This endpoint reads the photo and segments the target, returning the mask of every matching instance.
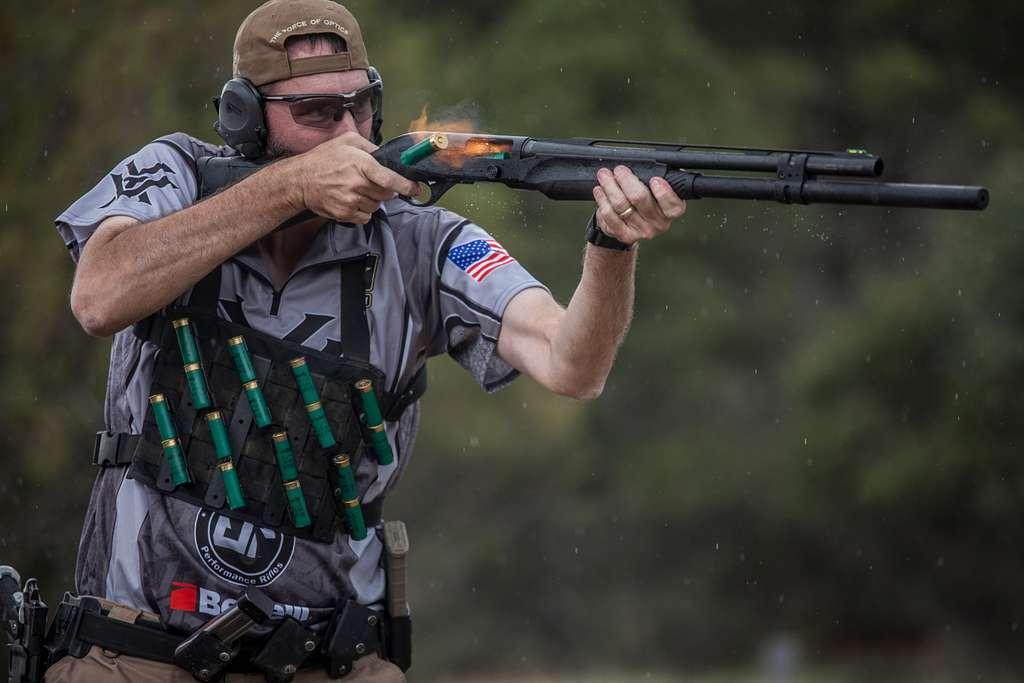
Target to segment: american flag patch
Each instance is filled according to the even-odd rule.
[[[498,242],[492,239],[477,239],[450,249],[447,258],[476,281],[481,282],[495,270],[503,266],[516,261]]]

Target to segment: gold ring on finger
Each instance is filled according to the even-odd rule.
[[[620,219],[625,220],[628,216],[634,212],[634,207],[630,205],[627,209],[620,213],[618,215]]]

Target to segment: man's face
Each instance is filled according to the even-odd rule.
[[[270,156],[285,156],[301,154],[326,141],[351,131],[358,133],[367,139],[371,139],[372,118],[358,124],[350,112],[346,111],[343,117],[330,128],[309,127],[295,123],[290,112],[288,102],[273,101],[264,103],[268,128],[268,151]],[[333,94],[353,92],[369,83],[367,73],[362,69],[300,76],[270,84],[263,89],[265,95],[314,94]],[[300,43],[288,48],[289,55],[292,59],[332,54],[326,47],[310,47]]]

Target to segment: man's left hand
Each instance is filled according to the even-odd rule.
[[[602,231],[627,245],[642,240],[649,240],[667,231],[673,220],[682,216],[686,210],[686,202],[675,193],[667,181],[659,177],[653,178],[648,188],[628,167],[619,165],[612,171],[605,168],[599,170],[597,176],[599,185],[594,187],[593,194],[597,204],[597,225]]]

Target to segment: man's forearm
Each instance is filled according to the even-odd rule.
[[[265,235],[301,209],[301,200],[294,196],[286,160],[251,176],[215,196],[152,222],[125,228],[108,239],[86,242],[72,294],[72,308],[90,333],[103,336],[111,334],[167,305],[223,261]]]
[[[634,278],[637,248],[628,253],[588,245],[585,251],[583,271],[580,282],[556,329],[551,345],[553,374],[564,393],[585,398],[593,398],[600,394],[614,361],[617,350],[624,338],[632,317],[634,297]]]

